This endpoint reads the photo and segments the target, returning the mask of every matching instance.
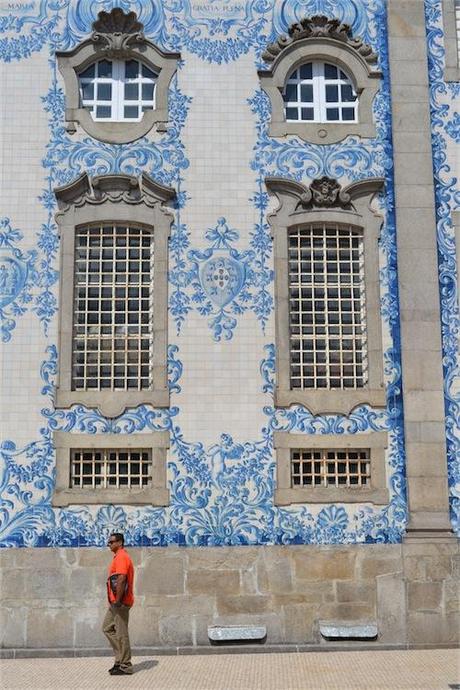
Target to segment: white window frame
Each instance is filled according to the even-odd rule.
[[[315,61],[304,63],[298,66],[288,77],[283,94],[289,84],[313,86],[313,102],[299,100],[295,101],[285,101],[286,122],[327,123],[358,123],[359,98],[352,80],[348,74],[338,65],[332,62]],[[298,111],[302,108],[314,108],[314,120],[304,120],[300,118],[295,119],[287,117],[287,109],[291,107],[296,107]],[[340,91],[341,85],[348,85],[352,87],[353,93],[356,97],[354,101],[342,101]],[[337,86],[340,99],[336,102],[326,102],[326,86]],[[335,78],[326,78],[325,73],[326,64],[337,68],[339,76]],[[300,72],[301,68],[308,65],[312,65],[312,79],[300,78]],[[342,119],[342,108],[354,109],[354,118],[349,120]],[[331,108],[339,109],[339,119],[327,120],[327,111]],[[292,78],[293,73],[298,73],[298,78]],[[345,75],[345,80],[340,77],[341,72]]]
[[[81,105],[88,110],[95,122],[139,122],[144,115],[143,106],[148,110],[155,110],[156,86],[158,75],[147,65],[140,60],[135,58],[124,60],[103,58],[87,66],[82,72],[83,73],[93,65],[98,76],[98,65],[102,62],[109,62],[112,66],[112,77],[82,77],[81,73],[78,75]],[[140,98],[136,100],[125,100],[125,84],[140,84]],[[112,88],[112,96],[110,101],[96,99],[98,84],[110,84]],[[126,62],[135,61],[139,66],[137,78],[125,78]],[[150,101],[142,99],[142,84],[153,84],[153,99]],[[139,116],[135,118],[124,117],[124,106],[136,106],[140,111]],[[110,107],[111,111],[111,118],[96,117],[97,106]],[[84,99],[82,87],[87,84],[93,84],[94,90],[93,99]],[[154,74],[154,78],[144,77],[142,71],[143,65]]]

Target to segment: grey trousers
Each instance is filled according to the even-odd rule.
[[[128,627],[130,607],[123,605],[120,607],[109,607],[103,621],[102,630],[113,649],[115,656],[115,663],[120,665],[120,668],[126,673],[130,675],[133,671],[131,660],[131,652]]]

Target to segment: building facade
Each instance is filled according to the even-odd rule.
[[[208,646],[213,635],[260,635],[267,645],[353,645],[349,638],[371,636],[373,646],[453,645],[459,636],[460,408],[458,256],[460,252],[460,162],[459,9],[456,0],[52,0],[9,3],[0,3],[3,168],[0,240],[1,416],[0,543],[2,547],[2,644],[8,655],[23,649],[104,647],[98,616],[103,609],[105,546],[110,531],[123,531],[137,565],[137,603],[132,619],[135,646],[152,648]]]

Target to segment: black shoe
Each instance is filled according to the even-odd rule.
[[[127,673],[124,671],[119,667],[117,668],[116,668],[112,671],[110,671],[111,675],[132,675],[131,673]]]
[[[107,671],[111,674],[116,670],[120,668],[120,664],[116,663]]]

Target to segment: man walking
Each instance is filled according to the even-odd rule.
[[[109,538],[108,544],[114,556],[108,570],[107,589],[109,608],[104,619],[102,629],[114,651],[115,657],[115,663],[109,671],[110,675],[128,675],[133,673],[131,658],[131,651],[128,631],[129,611],[134,602],[133,590],[134,570],[132,561],[124,548],[124,536],[120,533],[112,533]]]

